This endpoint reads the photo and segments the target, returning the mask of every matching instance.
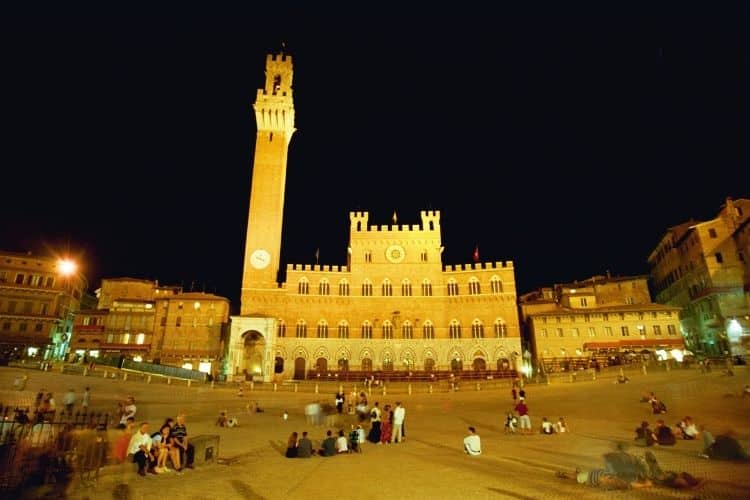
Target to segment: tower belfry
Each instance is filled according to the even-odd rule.
[[[293,67],[291,55],[280,53],[266,55],[265,86],[257,91],[256,100],[253,105],[257,128],[251,186],[250,202],[243,271],[241,315],[245,314],[249,305],[248,296],[254,290],[265,290],[276,288],[279,270],[288,148],[294,131],[295,114],[292,90]]]

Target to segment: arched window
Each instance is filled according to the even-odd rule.
[[[393,293],[391,281],[387,278],[383,280],[381,287],[381,295],[384,296],[392,296]]]
[[[296,337],[301,338],[307,337],[307,329],[305,320],[301,319],[297,321],[296,326]]]
[[[484,338],[483,324],[482,323],[479,319],[474,319],[472,323],[472,337],[476,339],[477,338]]]
[[[461,337],[461,328],[460,323],[456,320],[455,319],[450,322],[449,329],[449,334],[451,339],[460,339]]]
[[[363,339],[372,339],[372,326],[369,321],[366,321],[362,324],[361,329],[361,334]]]
[[[423,327],[423,338],[426,339],[434,339],[434,327],[431,321],[428,320],[424,322]]]
[[[308,278],[301,278],[298,283],[298,293],[302,295],[306,295],[309,294],[309,283],[307,279]]]
[[[394,371],[393,370],[393,363],[392,359],[386,357],[383,361],[382,370],[388,372]]]
[[[451,371],[461,371],[463,370],[463,366],[462,361],[460,358],[456,357],[451,360]]]
[[[347,322],[345,321],[340,321],[337,328],[338,332],[338,338],[349,338],[349,326]]]
[[[364,259],[366,263],[371,263],[372,261],[372,252],[368,250],[369,251],[365,251],[364,255]]]
[[[401,292],[402,296],[412,296],[412,286],[409,280],[405,278],[402,282],[401,287]]]
[[[372,370],[372,360],[369,358],[363,358],[361,361],[361,370],[367,372],[373,371]]]
[[[330,285],[327,279],[326,280],[325,278],[320,281],[319,286],[319,295],[329,295],[330,293]]]
[[[372,296],[373,291],[373,287],[371,282],[369,280],[365,280],[362,285],[362,296]]]
[[[342,296],[349,296],[350,294],[350,289],[349,284],[347,280],[341,280],[339,283],[339,295]]]
[[[382,325],[382,338],[387,339],[392,339],[393,337],[393,328],[392,324],[389,320],[385,320]]]
[[[317,337],[320,338],[328,338],[328,326],[326,321],[324,320],[320,320],[317,325]]]
[[[286,325],[284,321],[282,320],[281,319],[277,325],[277,337],[285,337],[286,335]]]
[[[503,286],[502,282],[498,276],[492,276],[491,280],[490,281],[491,286],[491,290],[493,294],[499,294],[503,293]]]
[[[507,338],[507,326],[502,319],[499,318],[494,321],[494,330],[496,338]]]
[[[447,287],[447,294],[450,296],[455,296],[459,295],[459,292],[458,285],[455,279],[452,278],[448,280]]]
[[[469,281],[469,294],[472,295],[478,295],[481,293],[481,289],[479,280],[475,277],[471,277]]]
[[[338,360],[338,370],[342,372],[348,372],[349,370],[349,360],[345,358],[342,358]]]
[[[426,372],[430,372],[434,370],[435,366],[435,362],[433,358],[428,358],[424,360],[424,369]]]
[[[427,279],[424,279],[422,283],[422,295],[425,296],[431,296],[433,295],[432,286],[431,282]]]
[[[402,338],[407,339],[412,339],[413,337],[413,327],[410,321],[408,320],[407,320],[402,323],[401,328]]]

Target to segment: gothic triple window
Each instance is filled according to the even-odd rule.
[[[481,293],[481,289],[479,280],[475,277],[471,277],[469,281],[469,294],[472,295],[478,295]]]
[[[412,339],[413,337],[413,327],[409,320],[405,321],[404,321],[401,327],[402,338],[407,339]]]
[[[317,328],[317,337],[320,338],[328,338],[328,326],[326,320],[322,320],[318,323]]]
[[[330,284],[327,279],[322,279],[319,284],[319,295],[330,295]]]
[[[393,294],[392,285],[389,279],[386,278],[383,282],[381,286],[382,296],[392,296]]]
[[[306,295],[309,294],[309,283],[307,279],[308,278],[301,278],[299,282],[298,283],[298,294],[302,295]]]
[[[286,324],[282,321],[280,321],[277,325],[277,337],[285,337],[286,335]]]
[[[307,329],[306,322],[301,319],[297,321],[296,326],[295,333],[297,338],[303,338],[307,337]]]
[[[491,291],[494,294],[498,294],[503,293],[503,287],[502,282],[498,276],[493,276],[490,281]]]
[[[342,296],[349,296],[350,294],[350,288],[349,283],[345,280],[343,280],[339,282],[339,295]]]
[[[408,279],[404,279],[401,285],[401,292],[402,296],[412,296],[412,286],[409,280]]]
[[[372,296],[373,292],[373,287],[372,283],[368,280],[365,280],[362,285],[362,296]]]
[[[383,339],[392,339],[393,337],[393,328],[392,324],[389,320],[385,320],[383,323],[382,328],[382,335]]]
[[[507,325],[502,321],[504,320],[497,318],[494,323],[494,330],[496,338],[507,338]]]
[[[452,278],[448,281],[447,286],[447,294],[450,296],[455,296],[459,295],[459,290],[458,285],[455,279]]]
[[[362,324],[361,329],[361,335],[363,339],[372,339],[372,326],[369,321],[366,321]]]
[[[434,339],[434,326],[431,321],[427,320],[423,325],[423,338],[426,339]]]
[[[337,329],[338,331],[338,338],[340,338],[344,339],[349,338],[349,326],[347,322],[345,321],[341,321],[338,325]]]
[[[472,338],[484,338],[483,324],[482,323],[479,319],[474,319],[471,326],[472,330]]]
[[[431,296],[433,295],[432,286],[431,282],[429,280],[425,279],[422,283],[422,295],[425,296]]]
[[[461,328],[460,323],[456,320],[455,319],[450,322],[449,329],[449,335],[451,339],[460,339],[461,337]]]

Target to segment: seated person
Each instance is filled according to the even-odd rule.
[[[663,471],[656,460],[654,454],[650,451],[645,451],[645,459],[649,469],[648,477],[655,485],[664,486],[676,489],[693,489],[702,485],[705,480],[698,479],[686,472]]]
[[[349,445],[352,452],[356,452],[359,451],[359,432],[352,424],[351,428],[351,432],[349,434]]]
[[[652,446],[656,441],[653,431],[649,427],[648,421],[642,421],[640,426],[635,429],[635,439],[638,444],[645,446]]]
[[[465,453],[474,456],[481,454],[481,441],[480,437],[476,434],[476,430],[472,425],[468,429],[470,434],[466,436],[463,441]]]
[[[699,432],[690,416],[686,416],[678,425],[678,426],[682,439],[691,440],[695,439],[698,436]]]
[[[349,450],[347,437],[344,434],[344,430],[339,430],[338,437],[335,442],[336,446],[336,452],[339,454],[344,453],[348,453]]]
[[[512,413],[508,413],[506,417],[505,428],[505,432],[508,432],[515,433],[517,428],[517,417]]]
[[[327,457],[330,456],[334,456],[336,453],[336,439],[332,437],[332,431],[328,430],[326,434],[326,438],[321,442],[321,448],[318,452],[319,455]]]
[[[662,401],[654,399],[651,403],[652,405],[652,409],[654,414],[663,414],[667,413],[667,409],[665,405]]]
[[[630,380],[629,379],[627,376],[623,375],[618,375],[617,381],[616,382],[621,384],[626,383]]]
[[[550,435],[554,433],[554,429],[552,423],[548,421],[546,417],[543,417],[541,425],[541,433],[544,434]]]
[[[725,460],[746,461],[750,461],[750,455],[746,452],[738,441],[734,437],[731,432],[718,436],[714,439],[708,431],[702,431],[704,435],[704,441],[707,445],[704,451],[704,456],[713,459]]]
[[[666,446],[673,446],[676,442],[676,438],[670,427],[666,425],[663,420],[658,420],[656,428],[654,430],[654,437],[659,445]]]
[[[222,427],[228,426],[227,425],[229,419],[226,415],[226,411],[221,411],[215,425]]]
[[[555,427],[555,432],[559,433],[563,433],[568,432],[568,429],[567,424],[563,417],[560,417],[558,421],[556,423],[554,427]]]

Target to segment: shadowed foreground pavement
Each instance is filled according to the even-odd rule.
[[[643,419],[654,425],[657,419],[647,404],[639,402],[640,396],[651,389],[666,403],[670,413],[660,416],[671,426],[688,414],[717,435],[731,428],[746,449],[750,448],[750,398],[741,398],[741,390],[750,380],[747,367],[738,367],[733,378],[717,372],[702,375],[692,369],[633,375],[629,384],[613,384],[611,377],[525,386],[533,428],[537,432],[543,415],[553,421],[564,415],[572,431],[567,435],[508,435],[503,432],[504,416],[513,406],[509,388],[477,391],[474,385],[465,384],[460,392],[406,393],[405,387],[390,387],[387,395],[373,391],[369,402],[380,401],[380,406],[400,400],[406,408],[406,443],[391,445],[365,444],[363,453],[324,458],[287,459],[283,455],[290,432],[307,430],[317,448],[328,427],[305,425],[304,405],[311,401],[332,402],[335,390],[324,389],[321,393],[256,390],[238,398],[236,389],[202,386],[172,386],[6,368],[0,369],[0,400],[8,404],[30,402],[41,386],[54,392],[59,405],[66,390],[73,386],[80,395],[85,384],[92,387],[92,408],[113,411],[117,399],[134,393],[138,408],[137,421],[148,420],[154,432],[166,417],[185,411],[190,435],[220,434],[219,462],[183,472],[137,477],[132,464],[104,467],[97,482],[74,479],[68,489],[68,499],[107,499],[111,498],[230,499],[340,498],[365,499],[466,499],[677,498],[729,499],[750,498],[750,465],[711,461],[698,457],[702,441],[680,441],[673,447],[650,447],[664,470],[686,471],[708,481],[700,490],[680,492],[659,487],[624,491],[605,491],[555,478],[555,471],[602,467],[602,454],[613,449],[615,442],[627,442],[630,451],[642,455],[645,448],[632,446],[633,430]],[[483,455],[471,458],[462,452],[462,439],[471,424],[482,438]],[[221,409],[240,419],[239,428],[216,428],[215,419]],[[12,381],[19,373],[30,376],[26,391],[11,391]],[[266,411],[248,416],[244,406],[253,399]],[[348,429],[354,418],[345,415],[338,421]],[[285,409],[290,414],[287,422],[280,418]]]

